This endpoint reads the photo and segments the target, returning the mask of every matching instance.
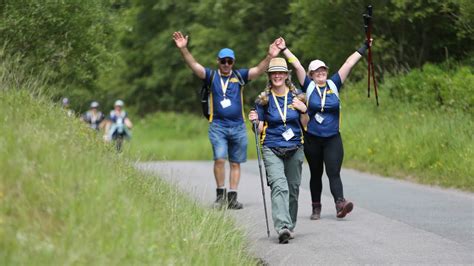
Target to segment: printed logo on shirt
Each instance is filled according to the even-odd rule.
[[[334,92],[330,89],[328,89],[327,92],[327,94],[334,94]]]
[[[294,106],[291,104],[289,106],[288,104],[288,109],[296,110]]]
[[[232,78],[231,78],[229,82],[234,83],[238,83],[239,82],[238,78],[234,78],[236,77]]]

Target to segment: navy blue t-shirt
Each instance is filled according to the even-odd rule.
[[[122,121],[120,122],[124,123],[123,122],[128,116],[127,112],[123,110],[121,111],[120,115],[117,115],[115,111],[116,110],[111,110],[108,119],[113,123],[117,123],[117,122],[121,117]]]
[[[308,106],[308,114],[310,118],[307,128],[307,133],[308,133],[314,136],[325,137],[330,137],[339,133],[340,119],[340,101],[338,96],[332,91],[326,82],[326,86],[322,87],[317,86],[309,97]],[[342,85],[341,78],[337,72],[329,78],[335,85],[339,92]],[[321,110],[321,98],[319,94],[316,90],[320,90],[322,96],[326,88],[327,91],[326,100],[323,113]],[[312,80],[306,76],[302,89],[305,93]],[[316,114],[323,118],[322,124],[316,120]]]
[[[269,148],[282,147],[293,147],[303,143],[302,130],[300,123],[300,113],[292,105],[294,95],[288,90],[287,107],[286,128],[283,122],[282,118],[276,106],[276,103],[271,93],[268,95],[269,99],[267,104],[264,106],[256,103],[256,110],[258,114],[258,119],[264,122],[264,126],[260,136],[261,144]],[[282,113],[284,112],[284,103],[285,95],[275,95],[276,97]],[[290,127],[295,135],[287,141],[285,139],[282,135]]]
[[[244,121],[243,106],[243,93],[242,86],[240,85],[238,76],[234,72],[236,71],[240,73],[244,83],[248,83],[248,77],[249,69],[237,69],[239,70],[234,70],[230,76],[220,76],[217,70],[213,70],[214,75],[213,83],[210,87],[211,94],[210,95],[210,113],[209,122],[213,122],[223,126],[234,126],[242,124]],[[226,99],[230,100],[230,106],[224,108],[221,103],[224,99],[224,94],[221,83],[221,77],[224,85],[230,77],[225,95]],[[210,84],[211,76],[210,78],[211,68],[206,68],[206,76],[205,78],[206,84]]]

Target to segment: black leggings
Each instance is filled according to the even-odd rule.
[[[335,202],[339,199],[343,199],[343,185],[340,176],[340,172],[344,155],[342,141],[341,137],[339,133],[337,135],[329,137],[318,137],[306,133],[304,137],[304,153],[309,165],[311,175],[310,184],[311,195],[313,204],[321,202],[323,163],[324,163],[329,180],[331,192]]]

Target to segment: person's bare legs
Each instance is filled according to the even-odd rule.
[[[225,186],[225,159],[218,159],[214,161],[214,174],[217,188],[221,188]]]
[[[241,209],[243,208],[243,204],[237,201],[237,190],[240,179],[240,163],[238,163],[230,162],[230,183],[228,195],[228,208],[233,209]]]
[[[229,189],[232,190],[237,190],[240,179],[240,163],[238,163],[230,162],[230,184]]]

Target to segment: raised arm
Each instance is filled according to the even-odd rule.
[[[363,56],[364,55],[366,50],[372,45],[372,38],[369,43],[365,43],[355,52],[347,58],[345,62],[338,71],[342,84],[348,76],[352,69]]]
[[[275,45],[276,39],[269,47],[267,55],[258,65],[249,69],[249,80],[252,80],[263,74],[268,67],[269,63],[272,58],[277,56],[281,50]]]
[[[295,69],[298,80],[300,84],[303,84],[306,76],[306,73],[304,68],[297,57],[292,53],[286,45],[286,44],[285,40],[281,37],[276,40],[276,44],[278,48],[282,51],[285,56],[290,64],[292,64],[293,68]]]
[[[178,48],[179,48],[182,55],[186,63],[192,70],[200,79],[204,79],[206,74],[205,69],[201,64],[197,62],[188,49],[187,50],[188,38],[190,36],[185,36],[180,32],[178,31],[173,33],[173,40],[174,40],[177,47]]]

